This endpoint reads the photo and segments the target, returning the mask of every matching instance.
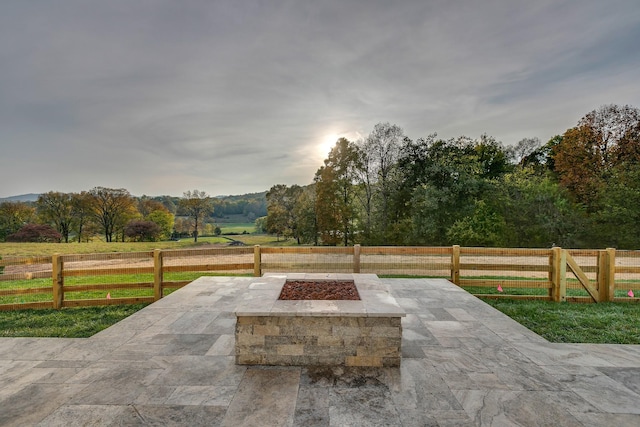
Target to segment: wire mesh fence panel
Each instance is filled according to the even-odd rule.
[[[452,259],[451,260],[452,248],[434,247],[362,247],[360,254],[360,272],[387,276],[414,276],[447,278],[451,277]]]
[[[307,247],[303,248],[261,248],[261,268],[263,273],[272,272],[299,272],[320,273],[324,272],[329,273],[353,273],[354,269],[354,247]]]
[[[26,308],[52,308],[52,290],[51,285],[52,269],[52,256],[43,256],[41,257],[3,257],[0,261],[0,310],[10,310]]]
[[[150,302],[153,297],[154,265],[152,251],[143,252],[81,254],[75,255],[61,255],[61,260],[63,287],[63,306],[71,306],[142,302]]]
[[[8,257],[0,258],[0,284],[5,281],[24,280],[29,280],[39,278],[50,278],[52,269],[52,256],[43,256],[41,257]]]
[[[215,272],[231,274],[249,274],[253,272],[254,266],[254,251],[253,247],[238,247],[236,248],[214,248],[179,250],[168,250],[162,251],[163,265],[166,280],[174,279],[178,280],[182,277],[191,277],[194,275],[184,273],[211,273]]]
[[[640,298],[640,251],[615,251],[615,297],[624,300]]]
[[[473,293],[479,294],[528,295],[534,296],[549,297],[551,287],[552,253],[551,249],[493,248],[478,248],[462,247],[460,251],[459,270],[461,286]]]

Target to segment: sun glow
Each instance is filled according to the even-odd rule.
[[[318,151],[320,156],[324,159],[328,157],[328,155],[331,150],[335,145],[337,140],[342,136],[334,133],[324,135],[318,147]]]

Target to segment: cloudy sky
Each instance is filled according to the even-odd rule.
[[[320,0],[108,0],[1,0],[0,5],[0,197],[49,191],[76,192],[99,186],[128,189],[133,195],[182,195],[186,190],[201,189],[212,195],[237,194],[267,190],[274,184],[308,184],[338,136],[356,140],[367,135],[379,121],[398,124],[412,140],[436,132],[442,137],[491,135],[508,146],[528,136],[545,140],[574,126],[584,114],[606,103],[640,107],[640,3],[636,0],[397,0]]]

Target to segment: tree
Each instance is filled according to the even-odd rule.
[[[403,131],[399,126],[386,123],[378,123],[364,141],[360,143],[359,176],[364,193],[365,221],[365,236],[370,239],[375,235],[379,236],[384,239],[392,217],[390,210],[392,196],[397,187],[397,180],[396,169],[401,143],[405,137]]]
[[[583,247],[584,237],[588,233],[587,218],[582,206],[573,202],[567,190],[559,185],[551,176],[538,174],[533,167],[519,169],[491,182],[492,189],[488,190],[484,199],[494,212],[498,213],[505,220],[504,245],[512,247],[549,247],[554,244],[565,247]]]
[[[447,236],[450,242],[460,245],[471,246],[503,246],[505,242],[506,221],[499,214],[495,212],[482,200],[477,200],[474,205],[474,210],[473,214],[456,221],[447,232]]]
[[[114,189],[102,187],[95,187],[88,193],[93,213],[95,219],[102,229],[107,242],[112,242],[114,234],[120,229],[124,230],[124,225],[128,222],[132,209],[135,209],[133,198],[127,190],[123,189]]]
[[[542,142],[536,137],[531,138],[524,138],[516,143],[516,145],[510,149],[508,151],[509,156],[513,158],[514,162],[522,168],[524,168],[526,164],[526,160],[534,153],[542,147]]]
[[[401,170],[409,170],[412,176],[406,185],[415,184],[408,207],[410,211],[413,225],[412,231],[413,235],[412,240],[418,244],[434,244],[439,245],[448,243],[447,230],[458,220],[472,214],[475,200],[481,199],[486,175],[494,175],[490,153],[483,154],[485,158],[481,161],[480,150],[476,150],[476,141],[466,137],[445,140],[432,138],[420,141],[418,145],[410,146],[407,152],[419,155],[415,161],[403,154]]]
[[[26,224],[17,231],[17,232],[7,236],[6,240],[10,242],[23,242],[46,243],[59,243],[62,239],[62,235],[51,226],[44,224]]]
[[[206,192],[195,189],[195,190],[183,193],[183,197],[179,202],[179,207],[185,215],[191,219],[193,224],[193,232],[194,242],[197,242],[199,230],[199,226],[201,226],[204,221],[204,219],[213,213],[214,209],[211,197]]]
[[[164,204],[157,200],[151,198],[147,196],[142,196],[137,203],[137,209],[140,214],[145,218],[150,214],[155,211],[162,211],[169,212],[169,210]]]
[[[78,243],[80,243],[85,235],[86,234],[87,238],[93,235],[94,230],[90,230],[90,234],[86,232],[87,226],[90,226],[87,228],[97,228],[95,221],[91,222],[94,217],[94,211],[92,205],[93,200],[91,196],[88,192],[84,191],[80,193],[71,193],[72,214],[73,218],[72,224],[74,224]]]
[[[529,167],[533,168],[538,174],[550,173],[555,175],[555,169],[554,152],[555,148],[563,139],[562,135],[554,135],[549,141],[521,159],[520,164],[522,169]]]
[[[597,198],[610,175],[611,170],[618,165],[625,162],[640,162],[640,109],[629,106],[605,105],[596,110],[591,111],[580,120],[577,126],[566,131],[563,135],[562,139],[554,148],[554,166],[562,184],[574,194],[577,200],[586,205],[592,211],[597,204]]]
[[[25,224],[34,222],[35,218],[35,209],[27,204],[22,202],[2,202],[0,205],[0,241],[4,241],[8,235],[15,233]]]
[[[287,185],[279,184],[271,187],[271,188],[267,193],[267,215],[265,223],[267,232],[276,235],[278,239],[282,236],[286,236],[288,233],[288,218],[289,218],[285,201]]]
[[[134,241],[140,242],[145,241],[157,241],[161,235],[162,231],[159,226],[155,223],[150,221],[145,221],[135,220],[128,223],[125,228],[125,235]]]
[[[513,169],[509,162],[509,153],[500,142],[496,141],[493,137],[483,134],[480,139],[473,142],[473,148],[477,157],[477,161],[480,167],[480,178],[485,179],[493,179],[501,176]]]
[[[259,233],[268,233],[266,223],[267,216],[263,216],[263,217],[256,218],[255,223],[254,221],[256,232]]]
[[[149,221],[155,223],[159,227],[160,231],[160,237],[166,239],[170,237],[172,232],[174,228],[175,219],[174,215],[170,213],[163,205],[162,208],[153,211],[147,214],[144,218],[145,221]]]
[[[316,173],[315,179],[317,223],[324,244],[335,244],[341,240],[345,246],[354,241],[356,217],[355,200],[355,189],[356,171],[359,167],[360,152],[356,145],[345,138],[340,138],[330,152],[322,167]]]
[[[590,234],[595,238],[589,243],[603,247],[614,247],[622,249],[637,249],[640,245],[640,204],[640,163],[628,162],[619,165],[611,170],[611,176],[607,183],[602,187],[597,211],[593,215],[595,222],[595,229]]]
[[[317,246],[319,242],[318,229],[318,217],[316,208],[317,202],[317,197],[315,184],[312,184],[304,188],[298,197],[294,208],[295,212],[294,213],[297,223],[298,238],[300,243],[312,243]]]
[[[40,195],[36,202],[37,213],[43,223],[51,225],[61,234],[65,242],[69,243],[69,236],[72,229],[74,220],[72,196],[70,193],[55,192],[51,191]]]
[[[192,226],[189,218],[185,217],[176,217],[174,223],[174,232],[173,237],[185,237],[190,236]]]
[[[278,238],[281,236],[298,238],[296,213],[294,209],[298,197],[302,192],[302,187],[295,185],[289,187],[283,184],[273,185],[266,195],[267,201],[267,209],[266,228],[268,233],[275,234]]]

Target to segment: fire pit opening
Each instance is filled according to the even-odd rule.
[[[342,280],[287,280],[284,285],[278,299],[281,300],[361,300],[356,286],[354,281]]]

